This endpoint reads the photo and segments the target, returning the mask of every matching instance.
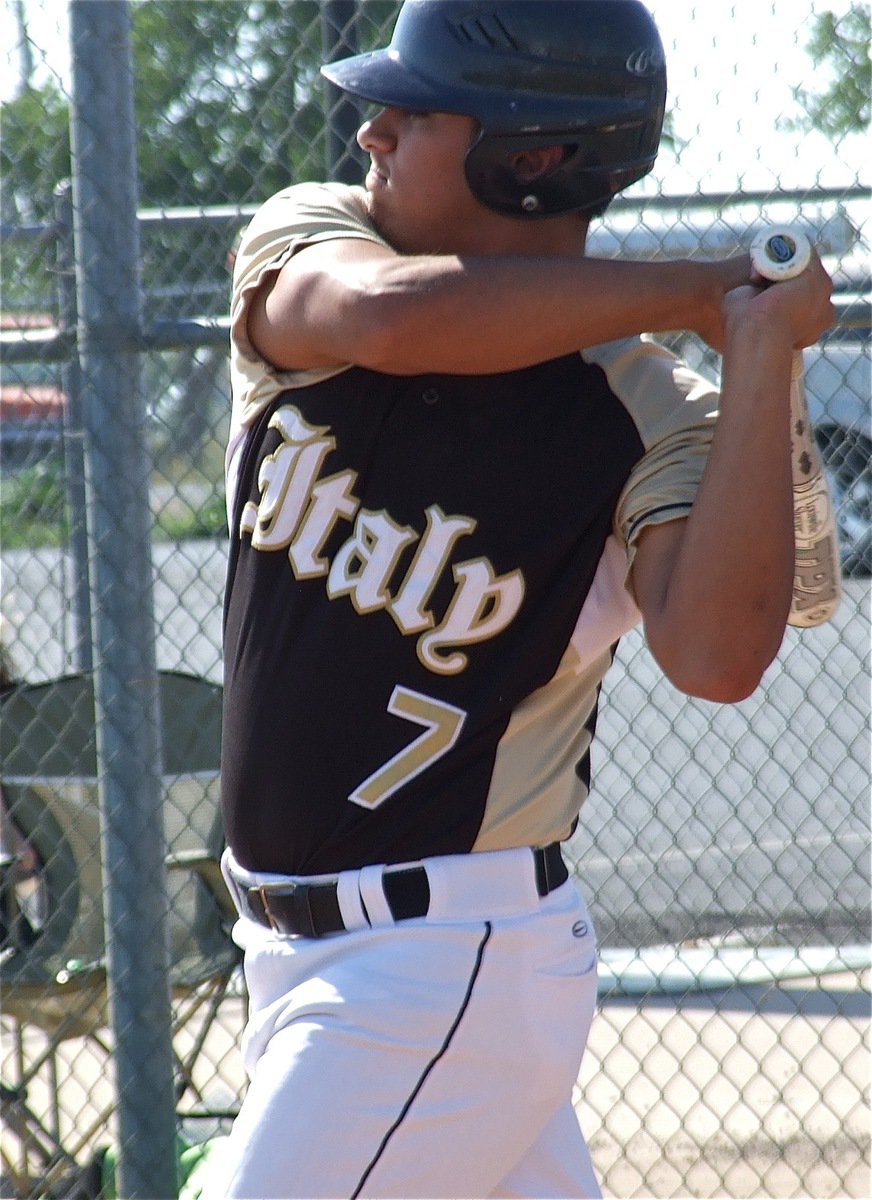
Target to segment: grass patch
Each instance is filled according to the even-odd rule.
[[[38,464],[14,473],[5,479],[0,494],[0,544],[5,550],[29,547],[58,546],[67,539],[67,517],[61,465],[54,458],[47,458]]]
[[[193,508],[186,504],[175,507],[169,505],[156,516],[154,528],[154,539],[160,541],[176,541],[224,537],[228,537],[228,529],[224,494],[213,493],[200,504]]]
[[[7,475],[0,491],[0,545],[4,550],[66,546],[69,535],[69,523],[62,467],[60,463],[47,459],[37,465]],[[224,495],[222,489],[208,493],[202,501],[194,505],[184,502],[165,504],[154,518],[153,539],[161,542],[226,537],[228,533]]]

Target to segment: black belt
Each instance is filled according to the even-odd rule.
[[[329,881],[247,886],[237,882],[236,887],[241,914],[283,935],[316,938],[344,931],[346,927],[339,906],[337,880]],[[425,866],[396,869],[386,869],[382,877],[382,887],[391,914],[396,921],[422,917],[428,913],[430,895],[429,884]],[[538,895],[544,897],[567,880],[569,874],[557,842],[533,851]]]

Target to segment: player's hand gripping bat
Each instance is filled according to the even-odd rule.
[[[841,596],[841,571],[837,529],[833,503],[808,411],[805,391],[803,355],[798,351],[793,354],[790,391],[791,445],[796,558],[793,594],[788,624],[802,627],[816,626],[830,619],[838,607]],[[767,227],[753,240],[750,251],[752,266],[762,278],[776,283],[796,276],[807,268],[811,253],[810,243],[803,233],[789,227]]]

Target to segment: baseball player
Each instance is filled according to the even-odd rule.
[[[587,226],[617,192],[650,171],[659,144],[666,86],[662,47],[650,15],[638,0],[405,0],[390,47],[323,67],[332,83],[376,105],[357,137],[372,162],[363,187],[305,183],[283,189],[256,213],[237,250],[232,313],[233,412],[227,464],[231,541],[225,612],[226,673],[222,781],[228,848],[223,865],[236,902],[251,1006],[242,1049],[251,1083],[210,1192],[215,1197],[588,1197],[600,1195],[571,1098],[596,1001],[596,942],[585,900],[560,855],[588,791],[598,694],[619,638],[642,619],[658,663],[679,689],[720,702],[738,701],[754,690],[782,640],[795,573],[787,407],[792,348],[813,342],[832,321],[829,281],[816,258],[804,275],[766,290],[754,285],[747,255],[716,264],[590,261],[584,254]],[[724,353],[722,394],[640,333],[693,328]]]

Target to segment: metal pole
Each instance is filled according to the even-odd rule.
[[[70,547],[72,566],[73,612],[73,666],[78,670],[89,673],[93,668],[93,652],[91,638],[91,602],[88,560],[83,419],[79,360],[75,350],[64,359],[61,371],[62,388],[67,398],[64,426],[64,469],[70,521]],[[78,322],[74,257],[72,183],[67,179],[55,190],[56,256],[58,301],[58,327],[61,332],[75,334]]]
[[[329,179],[350,184],[360,184],[365,173],[366,156],[356,143],[356,132],[362,122],[361,110],[356,100],[325,80],[324,83],[327,175]],[[322,48],[324,60],[328,62],[357,53],[359,19],[356,0],[322,0],[321,7]]]
[[[161,792],[161,764],[150,537],[149,472],[138,350],[142,328],[130,12],[128,0],[70,0],[73,77],[71,116],[75,250],[88,506],[88,533],[93,601],[97,746],[110,1011],[115,1039],[115,1066],[120,1140],[118,1194],[132,1200],[176,1198],[174,1091],[166,932],[166,888]]]

